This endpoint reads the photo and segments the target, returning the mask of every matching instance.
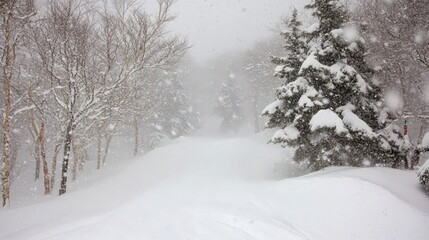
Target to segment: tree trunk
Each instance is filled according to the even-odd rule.
[[[41,159],[43,164],[44,182],[44,186],[45,190],[44,194],[46,195],[50,194],[51,187],[50,189],[49,173],[48,164],[46,159],[45,144],[45,126],[44,122],[42,122],[39,134],[40,152]]]
[[[5,104],[6,106],[4,114],[3,127],[3,156],[2,181],[3,186],[2,188],[3,208],[7,204],[9,200],[10,184],[10,147],[9,149],[10,141],[10,115],[11,110],[10,103],[10,90],[9,86],[5,87],[10,83],[6,80],[6,84],[4,84],[6,98],[5,96]]]
[[[73,160],[72,180],[74,183],[77,179],[78,169],[79,165],[80,157],[78,153],[78,151],[76,147],[75,143],[72,142]]]
[[[97,149],[97,169],[101,169],[102,163],[102,136],[100,132],[100,130],[98,134]]]
[[[421,150],[417,148],[415,150],[411,159],[411,169],[415,169],[413,168],[418,165],[420,161],[420,158]],[[423,120],[421,124],[418,138],[418,142],[419,144],[422,140],[426,132],[427,128],[426,123],[427,125],[426,121]]]
[[[413,155],[411,159],[412,165],[414,168],[414,164],[419,162],[420,158],[421,151],[419,149],[415,149]]]
[[[138,122],[137,117],[134,117],[135,136],[135,143],[134,152],[134,156],[137,156],[139,154],[140,148],[139,140],[140,136]]]
[[[37,181],[40,177],[40,170],[41,162],[40,155],[39,140],[37,135],[34,139],[35,141],[35,146],[34,150],[35,158],[35,181]]]
[[[3,62],[4,60],[3,73],[3,80],[4,102],[3,125],[3,154],[2,158],[3,162],[2,173],[2,190],[3,208],[9,202],[10,192],[10,138],[11,132],[10,128],[11,114],[11,90],[12,66],[12,60],[13,62],[12,54],[10,21],[12,16],[12,12],[10,10],[3,18],[4,24],[4,28],[3,26],[5,36],[4,49],[4,55]]]
[[[424,153],[429,152],[429,147],[417,147],[414,151],[411,162],[416,164],[414,165],[417,165],[419,162],[421,153]]]
[[[70,157],[72,138],[72,129],[73,119],[71,119],[68,124],[65,135],[64,146],[64,152],[62,166],[61,179],[61,183],[59,191],[59,195],[62,195],[66,193],[68,174],[68,166]]]
[[[407,171],[409,168],[408,153],[407,155],[408,151],[405,156],[404,156],[402,160],[404,164],[404,167]]]
[[[114,134],[113,133],[111,134],[106,137],[106,141],[105,146],[103,160],[103,167],[106,163],[107,157],[109,150],[110,144]]]
[[[14,174],[14,170],[18,170],[17,168],[18,162],[17,164],[18,148],[18,144],[15,142],[16,138],[15,140],[12,133],[11,137],[10,148],[9,146],[10,152],[10,161],[9,166],[10,176],[9,180],[11,185],[13,182],[15,177],[18,175]]]
[[[54,154],[52,160],[52,164],[51,169],[52,167],[51,174],[50,185],[51,193],[53,189],[55,184],[56,170],[57,161],[57,157],[59,153],[61,148],[61,144],[57,144],[55,147]]]

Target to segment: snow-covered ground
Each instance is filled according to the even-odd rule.
[[[168,240],[182,239],[221,240],[245,240],[342,239],[366,239],[429,239],[429,197],[420,190],[415,172],[380,168],[355,169],[351,168],[332,168],[300,177],[284,179],[284,176],[297,174],[293,164],[285,164],[287,151],[254,138],[211,139],[207,138],[183,138],[132,161],[115,172],[106,170],[107,175],[81,188],[74,188],[64,196],[24,207],[0,210],[0,239],[88,239],[92,240],[127,239]]]

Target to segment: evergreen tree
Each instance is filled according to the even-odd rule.
[[[176,73],[170,73],[162,80],[158,84],[156,89],[159,101],[159,102],[154,114],[149,118],[146,133],[145,144],[146,149],[153,149],[164,139],[173,139],[184,135],[195,128],[195,126],[199,124],[199,115],[189,103],[183,84]]]
[[[294,159],[299,162],[308,160],[311,167],[316,170],[331,165],[348,165],[359,166],[366,164],[393,162],[397,159],[406,146],[404,138],[391,122],[389,113],[383,106],[381,91],[373,77],[373,72],[364,59],[365,53],[364,42],[353,28],[346,26],[348,15],[346,8],[337,0],[316,0],[306,8],[313,10],[313,14],[319,21],[317,29],[310,34],[313,44],[306,59],[301,66],[296,78],[279,89],[277,93],[278,100],[265,109],[263,113],[271,118],[267,127],[278,127],[282,128],[273,137],[272,142],[297,148]],[[278,114],[279,109],[283,109],[284,115]]]
[[[286,31],[281,33],[285,41],[284,49],[286,50],[287,56],[285,57],[272,57],[271,62],[278,65],[275,71],[275,76],[286,79],[286,82],[296,79],[299,71],[300,67],[305,59],[307,51],[308,51],[304,32],[301,29],[302,24],[298,18],[298,11],[294,9],[291,19],[285,22],[287,29]]]
[[[274,75],[280,78],[284,78],[285,82],[281,88],[277,89],[276,96],[278,100],[272,104],[266,109],[270,111],[264,110],[263,114],[270,118],[266,126],[269,128],[275,128],[279,127],[283,128],[294,121],[294,115],[289,113],[296,105],[297,101],[294,101],[283,94],[283,89],[288,83],[296,80],[301,66],[307,56],[308,46],[306,42],[306,33],[300,29],[302,24],[298,18],[298,12],[294,8],[292,16],[286,23],[287,30],[282,35],[285,41],[284,48],[287,55],[286,57],[272,57],[272,63],[277,64]]]
[[[225,132],[233,132],[237,131],[242,123],[243,117],[241,109],[241,101],[237,94],[238,90],[233,78],[229,78],[227,82],[222,85],[220,91],[218,95],[217,104],[215,108],[215,112],[223,119],[221,125],[221,130]]]

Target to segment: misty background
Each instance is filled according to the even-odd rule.
[[[275,88],[282,84],[281,80],[273,76],[274,65],[270,64],[270,56],[281,55],[284,51],[282,47],[282,40],[280,33],[283,28],[282,24],[294,8],[302,10],[309,1],[295,0],[288,1],[276,0],[263,1],[253,0],[240,0],[234,1],[222,0],[218,1],[210,0],[182,0],[175,3],[174,11],[177,15],[177,19],[169,26],[170,31],[184,34],[188,39],[191,47],[184,61],[187,66],[187,73],[184,78],[192,100],[203,118],[203,130],[212,133],[219,132],[220,119],[213,112],[214,106],[217,100],[218,91],[222,83],[232,77],[241,87],[240,97],[244,100],[242,106],[245,113],[244,123],[241,130],[248,133],[263,127],[264,118],[260,114],[265,106],[274,100]],[[253,103],[252,81],[267,81],[272,82],[265,91],[258,94],[263,97],[255,110]],[[265,72],[261,75],[250,71],[249,66],[253,64],[262,67]],[[305,24],[310,25],[312,17],[304,15],[303,17]],[[153,8],[155,1],[142,1],[146,5]],[[266,66],[261,66],[261,62]]]
[[[17,40],[17,64],[11,69],[12,102],[17,104],[9,114],[11,120],[11,178],[12,198],[18,206],[43,197],[43,190],[58,191],[61,169],[62,179],[71,176],[71,189],[82,186],[98,176],[104,167],[112,171],[118,165],[178,139],[194,136],[249,136],[261,133],[267,135],[264,143],[268,141],[273,130],[265,130],[267,118],[261,116],[262,111],[276,99],[276,89],[284,84],[286,80],[273,75],[277,65],[272,63],[272,57],[287,57],[284,34],[293,10],[297,8],[303,31],[307,29],[316,21],[304,7],[311,1],[295,0],[194,0],[160,1],[152,0],[120,1],[55,1],[42,0],[34,2],[34,13],[21,16],[10,28]],[[387,104],[396,112],[394,124],[400,129],[408,119],[410,141],[417,147],[428,130],[429,72],[426,28],[410,24],[396,15],[398,6],[409,4],[406,0],[365,0],[361,1],[345,1],[352,10],[350,21],[366,41],[368,52],[367,60],[374,68]],[[221,128],[224,120],[219,112],[220,105],[226,100],[224,91],[232,89],[237,112],[231,117],[238,123],[231,132]],[[387,15],[395,19],[394,24],[378,18],[381,4]],[[58,51],[70,36],[74,39],[66,52]],[[155,39],[144,43],[145,31],[153,32]],[[393,38],[385,29],[411,38]],[[40,142],[46,142],[45,155],[41,153]],[[70,160],[69,172],[60,164]],[[129,1],[136,12],[124,8]],[[70,71],[69,60],[79,67]],[[47,168],[43,170],[43,155],[48,161]],[[160,3],[166,14],[158,16]],[[61,75],[57,81],[52,80],[55,74]],[[418,13],[425,17],[425,8]],[[51,178],[42,183],[42,176]],[[74,101],[78,107],[67,106]],[[33,17],[31,21],[20,20]],[[1,104],[6,104],[2,97]]]

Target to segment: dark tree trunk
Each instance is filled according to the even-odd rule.
[[[49,173],[48,164],[46,159],[45,142],[45,126],[44,122],[42,122],[39,134],[40,150],[40,154],[42,163],[43,163],[44,183],[45,192],[43,193],[46,195],[50,194],[51,187],[50,189]]]
[[[79,153],[75,143],[73,141],[72,143],[73,162],[72,177],[72,181],[75,182],[77,180],[78,168],[79,165],[81,160],[80,159],[81,157]]]
[[[59,195],[62,195],[66,193],[68,174],[68,166],[70,157],[72,138],[72,133],[73,129],[72,125],[74,120],[70,120],[67,127],[65,135],[64,148],[64,153],[62,165],[61,179],[61,183],[59,191]]]
[[[10,22],[12,17],[12,11],[7,12],[2,19],[4,22],[4,31],[5,39],[3,49],[4,55],[3,59],[4,63],[3,68],[3,81],[4,101],[3,105],[4,109],[3,116],[3,151],[2,162],[3,160],[1,177],[2,179],[2,190],[3,206],[6,206],[9,200],[10,184],[10,153],[11,131],[11,121],[12,117],[11,100],[11,92],[12,70],[14,60],[13,55],[14,51],[11,37],[11,26]]]
[[[40,170],[41,164],[40,153],[40,149],[39,138],[38,140],[36,136],[35,138],[35,146],[34,150],[35,158],[35,181],[37,181],[40,177]]]
[[[420,156],[423,149],[419,149],[418,146],[414,151],[414,152],[411,158],[411,169],[415,169],[413,168],[418,165],[420,161]],[[427,125],[426,121],[423,120],[421,123],[418,139],[418,142],[421,142],[427,130]],[[425,152],[424,150],[423,152]]]
[[[52,164],[51,169],[52,167],[51,174],[50,185],[51,191],[51,193],[55,184],[56,172],[57,161],[57,157],[59,153],[61,148],[61,144],[58,144],[55,146],[54,153],[52,160]]]

